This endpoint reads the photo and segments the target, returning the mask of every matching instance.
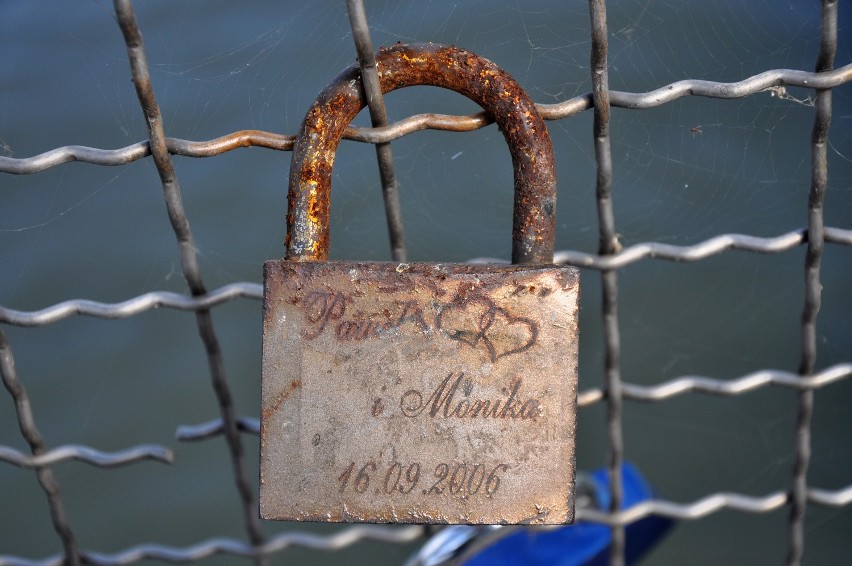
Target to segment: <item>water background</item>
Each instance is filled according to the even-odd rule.
[[[165,308],[115,322],[77,316],[39,329],[5,327],[22,380],[32,397],[36,421],[49,446],[76,442],[109,451],[149,442],[174,448],[176,466],[147,462],[107,471],[72,461],[55,466],[73,528],[83,548],[112,553],[147,540],[183,547],[213,536],[245,538],[224,439],[182,444],[173,439],[177,425],[204,422],[219,416],[193,316]],[[649,111],[612,110],[615,223],[623,246],[652,240],[685,246],[728,231],[770,237],[805,226],[810,173],[811,91],[789,88],[787,100],[767,93],[730,101],[688,97]],[[295,133],[311,100],[355,55],[344,2],[138,1],[137,9],[167,136],[203,141],[243,128]],[[73,297],[116,303],[156,289],[186,292],[155,166],[147,159],[116,168],[73,163],[28,176],[0,175],[0,304],[17,309],[36,310]],[[647,260],[618,271],[623,378],[629,383],[656,384],[687,374],[731,379],[765,367],[796,371],[799,363],[804,247],[771,256],[731,251],[694,264]],[[145,123],[132,86],[124,43],[108,1],[34,2],[7,0],[0,8],[0,155],[25,158],[67,144],[118,149],[146,138]],[[813,69],[818,49],[817,1],[733,0],[670,2],[622,0],[608,2],[610,88],[641,93],[684,78],[735,81],[772,68]],[[732,399],[691,394],[654,404],[625,403],[626,457],[636,463],[665,499],[687,503],[718,491],[763,495],[790,488],[796,397],[789,389],[767,388]],[[418,41],[448,42],[479,53],[509,70],[538,103],[558,102],[590,91],[589,20],[585,2],[515,2],[369,1],[367,7],[375,45]],[[508,151],[495,126],[468,133],[418,132],[393,143],[411,260],[460,261],[479,256],[509,258],[513,176]],[[253,147],[206,159],[174,158],[207,289],[238,281],[260,282],[263,261],[282,256],[289,154]],[[786,553],[786,509],[756,516],[727,510],[681,526],[648,559],[646,564],[779,564]],[[345,141],[337,154],[332,204],[333,259],[390,259],[373,147]],[[595,252],[597,240],[592,114],[549,123],[560,181],[556,248]],[[0,464],[0,553],[39,558],[61,551],[33,472]],[[809,486],[836,490],[852,482],[852,380],[817,390]],[[213,311],[239,415],[258,415],[260,382],[260,302],[239,299]],[[822,265],[823,301],[818,328],[818,370],[849,359],[852,345],[852,249],[828,244]],[[849,229],[852,210],[852,92],[848,85],[835,90],[825,224]],[[810,507],[806,528],[806,564],[837,564],[849,557],[852,510]],[[582,390],[602,384],[599,273],[583,271],[580,372]],[[477,106],[452,92],[417,86],[386,97],[391,120],[422,112],[472,113]],[[274,563],[398,563],[415,548],[366,542],[331,555],[299,549],[285,551]],[[579,410],[578,467],[588,470],[606,465],[604,405]],[[26,451],[8,394],[0,394],[0,444]],[[852,62],[850,9],[843,4],[837,66]],[[268,534],[290,528],[329,533],[337,526],[266,523]],[[244,437],[252,477],[256,475],[257,438]],[[211,564],[230,564],[235,557],[210,559]]]

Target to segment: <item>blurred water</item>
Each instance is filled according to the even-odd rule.
[[[174,447],[177,465],[143,463],[109,471],[69,462],[55,468],[81,546],[110,553],[147,540],[183,547],[213,535],[245,538],[223,439],[184,445],[174,440],[175,426],[206,421],[219,415],[192,315],[162,309],[118,322],[76,317],[39,329],[5,328],[47,444],[82,443],[110,451],[147,441]],[[793,101],[762,94],[738,102],[688,98],[648,111],[613,110],[614,197],[617,225],[623,245],[652,240],[687,245],[726,231],[773,236],[805,225],[810,172],[811,91],[788,89]],[[294,134],[310,101],[355,55],[343,3],[190,1],[138,3],[137,10],[168,135],[198,141],[247,127]],[[185,290],[155,168],[149,159],[116,168],[70,163],[33,176],[0,176],[0,303],[29,311],[74,297],[117,302],[151,290]],[[796,371],[800,354],[803,249],[765,257],[733,251],[693,265],[647,260],[619,272],[624,380],[655,384],[688,373],[732,378],[765,367]],[[67,143],[117,149],[147,136],[110,2],[53,3],[7,0],[0,10],[0,153],[24,158]],[[818,48],[818,3],[767,0],[670,3],[623,0],[608,2],[611,88],[639,92],[685,78],[734,81],[773,68],[812,69]],[[718,490],[761,495],[789,486],[796,402],[790,390],[766,389],[730,400],[691,394],[657,404],[627,403],[624,418],[627,454],[667,499],[688,502]],[[462,261],[477,256],[509,257],[512,169],[502,138],[494,126],[471,133],[420,132],[393,142],[410,253],[414,260]],[[582,2],[368,2],[375,45],[404,41],[450,42],[488,57],[512,73],[537,102],[555,102],[590,91],[588,13]],[[253,147],[206,159],[174,159],[208,289],[235,281],[260,282],[262,261],[282,255],[289,155]],[[723,512],[682,526],[648,559],[649,564],[779,563],[786,552],[786,512],[763,515]],[[373,147],[350,142],[341,145],[335,169],[332,224],[333,258],[387,259],[389,255]],[[597,243],[591,113],[549,124],[560,176],[557,247],[594,252]],[[42,558],[60,550],[33,472],[0,465],[0,553]],[[243,299],[213,311],[239,415],[257,415],[260,366],[260,303]],[[836,490],[852,479],[852,418],[847,406],[852,382],[817,391],[809,485]],[[828,245],[823,262],[823,305],[819,321],[819,369],[850,358],[852,347],[852,249]],[[825,222],[848,229],[852,213],[852,90],[835,90]],[[848,556],[852,511],[814,508],[808,513],[806,564],[841,563]],[[602,372],[599,275],[583,272],[580,389],[600,385]],[[455,94],[420,86],[393,93],[387,100],[392,120],[420,112],[469,113],[476,107]],[[396,564],[413,549],[363,543],[331,556],[307,550],[286,551],[276,564],[360,560]],[[605,464],[604,409],[598,406],[581,410],[577,464],[588,470]],[[0,443],[25,451],[8,395],[0,395]],[[850,12],[842,5],[838,66],[850,62]],[[257,440],[245,437],[250,468],[256,473]],[[298,529],[331,532],[335,526],[297,525]],[[294,525],[266,524],[270,534]]]

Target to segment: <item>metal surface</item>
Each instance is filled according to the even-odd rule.
[[[578,274],[573,268],[423,264],[270,261],[265,264],[264,339],[261,438],[261,515],[267,519],[341,521],[503,524],[558,524],[572,521],[576,429]]]
[[[398,44],[381,50],[376,58],[383,93],[407,86],[426,85],[442,87],[461,93],[479,104],[495,119],[509,146],[514,169],[515,200],[512,239],[512,263],[552,263],[556,206],[556,181],[552,147],[547,129],[529,97],[509,75],[491,62],[463,49],[432,44],[407,45]],[[289,210],[287,220],[287,260],[322,260],[328,257],[331,176],[336,149],[347,126],[365,105],[358,66],[353,65],[341,73],[318,97],[309,109],[296,140],[290,172]]]

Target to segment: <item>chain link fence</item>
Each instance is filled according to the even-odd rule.
[[[611,564],[624,563],[624,526],[653,514],[689,522],[727,510],[754,514],[787,509],[788,564],[800,564],[806,544],[804,515],[811,506],[844,507],[852,503],[852,484],[836,489],[823,489],[808,482],[815,391],[852,377],[852,361],[821,367],[817,355],[817,326],[821,292],[821,264],[826,246],[852,247],[852,227],[824,225],[828,164],[828,133],[832,120],[832,90],[852,80],[852,63],[835,69],[834,59],[838,40],[838,1],[821,1],[820,48],[814,71],[774,69],[731,83],[684,79],[644,93],[610,91],[608,84],[608,33],[606,8],[603,0],[589,0],[592,92],[556,103],[537,105],[545,120],[566,120],[587,110],[593,112],[600,245],[596,254],[571,249],[556,253],[555,262],[576,266],[585,272],[585,285],[590,285],[591,273],[600,272],[602,302],[600,314],[604,337],[604,387],[580,390],[580,420],[585,406],[604,405],[610,470],[619,470],[625,456],[623,405],[624,401],[659,402],[681,395],[737,396],[774,386],[788,390],[798,398],[794,458],[788,489],[757,495],[716,492],[686,503],[657,499],[622,510],[620,474],[611,473],[612,506],[605,510],[578,508],[576,519],[609,525],[612,530]],[[51,521],[63,552],[47,557],[0,556],[0,564],[129,564],[149,559],[188,563],[218,554],[248,557],[260,564],[294,546],[324,551],[337,550],[367,539],[389,544],[424,540],[428,527],[342,526],[327,535],[287,530],[269,536],[257,518],[256,483],[246,463],[257,456],[247,452],[243,435],[258,435],[258,419],[237,414],[220,344],[222,332],[213,322],[211,311],[229,304],[262,299],[261,285],[241,281],[210,290],[202,278],[197,249],[171,156],[210,157],[248,146],[291,151],[295,137],[266,131],[242,130],[206,142],[169,138],[155,94],[140,30],[130,0],[115,0],[115,15],[125,41],[132,76],[150,139],[116,150],[66,145],[32,157],[0,157],[0,173],[30,176],[75,160],[103,166],[122,166],[151,156],[159,175],[188,293],[154,291],[113,303],[74,299],[29,310],[0,306],[0,321],[5,325],[42,328],[78,315],[107,320],[131,318],[158,308],[193,313],[220,413],[216,420],[177,428],[178,441],[224,438],[245,531],[245,540],[214,537],[183,547],[146,542],[111,554],[85,547],[75,529],[74,517],[67,509],[53,468],[67,459],[103,469],[130,466],[146,459],[179,465],[171,448],[156,444],[141,444],[112,452],[81,444],[54,445],[39,430],[40,406],[27,395],[28,375],[16,369],[11,340],[0,326],[0,375],[15,408],[17,422],[28,451],[0,445],[2,465],[32,470],[47,500]],[[788,86],[814,90],[810,193],[801,214],[803,226],[772,237],[723,233],[691,245],[647,242],[622,247],[614,218],[609,121],[611,107],[638,110],[664,106],[686,96],[736,100],[769,91],[782,94]],[[761,254],[779,254],[804,247],[805,294],[801,322],[801,356],[797,373],[762,368],[732,380],[687,375],[650,386],[622,381],[618,308],[618,272],[625,267],[651,259],[695,263],[732,250]],[[491,120],[482,113],[468,116],[415,115],[389,125],[380,95],[371,97],[372,128],[350,127],[345,138],[376,145],[395,261],[405,261],[406,255],[390,142],[425,128],[461,132],[487,127]],[[370,63],[373,50],[363,4],[354,0],[347,3],[366,92],[375,91],[378,78]]]

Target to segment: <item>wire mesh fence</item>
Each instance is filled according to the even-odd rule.
[[[609,469],[619,470],[629,446],[624,439],[624,401],[659,402],[685,394],[735,397],[774,386],[790,390],[797,399],[794,456],[786,489],[758,494],[712,492],[692,501],[676,502],[658,499],[622,510],[620,474],[610,473],[612,498],[609,510],[578,509],[577,519],[612,526],[611,564],[624,563],[624,527],[650,514],[690,521],[728,510],[758,514],[787,509],[787,562],[801,564],[806,545],[805,513],[814,506],[843,508],[852,503],[852,484],[828,490],[807,481],[812,453],[811,430],[815,391],[852,377],[852,360],[823,366],[817,356],[817,329],[821,292],[821,265],[827,245],[843,249],[852,246],[852,227],[824,225],[833,89],[852,81],[852,64],[834,68],[838,39],[838,3],[825,0],[820,5],[819,52],[814,71],[773,69],[733,82],[685,79],[640,94],[609,89],[607,12],[603,0],[589,0],[590,40],[588,46],[592,92],[538,107],[545,120],[563,121],[589,110],[594,114],[593,130],[599,246],[596,254],[572,249],[557,252],[554,262],[578,266],[585,274],[585,286],[598,271],[601,281],[600,323],[604,338],[602,387],[582,387],[578,406],[604,405]],[[287,152],[293,148],[294,136],[258,130],[242,130],[205,142],[167,137],[138,24],[130,0],[115,0],[115,15],[125,42],[132,78],[148,132],[148,140],[114,150],[65,145],[31,157],[0,157],[0,172],[19,175],[37,174],[73,161],[119,167],[151,156],[159,175],[171,228],[179,250],[179,271],[186,282],[188,293],[158,290],[113,302],[71,299],[26,310],[12,305],[0,306],[0,320],[4,325],[41,328],[78,316],[109,320],[137,317],[158,308],[193,313],[220,415],[202,424],[178,426],[176,437],[182,442],[224,438],[245,539],[214,537],[184,546],[144,542],[113,553],[88,548],[76,531],[74,517],[65,506],[63,486],[53,469],[68,459],[100,468],[113,468],[151,460],[179,465],[173,449],[159,444],[138,444],[108,452],[80,443],[55,444],[39,430],[40,404],[31,400],[26,386],[31,377],[16,368],[12,342],[0,326],[0,373],[11,400],[24,449],[0,445],[2,465],[32,470],[46,498],[51,522],[63,551],[43,558],[0,554],[0,564],[128,564],[150,559],[178,562],[199,560],[217,554],[247,557],[261,564],[293,547],[335,551],[365,540],[404,544],[423,539],[428,533],[426,527],[349,526],[324,534],[287,530],[269,535],[257,518],[256,483],[250,472],[253,455],[246,447],[245,435],[258,435],[258,419],[237,413],[221,345],[223,329],[213,323],[212,312],[228,305],[254,304],[263,296],[260,284],[236,281],[211,290],[203,282],[199,253],[171,156],[212,157],[249,145]],[[810,189],[801,211],[801,225],[775,236],[723,233],[686,246],[648,241],[622,246],[615,221],[611,148],[610,108],[641,110],[668,105],[683,97],[741,99],[769,91],[783,97],[792,86],[813,90],[813,128],[810,134]],[[649,385],[624,382],[620,344],[631,336],[619,336],[618,270],[652,259],[694,263],[734,250],[758,254],[779,254],[805,248],[804,266],[805,294],[801,314],[801,354],[797,372],[758,368],[732,380],[689,375]],[[493,121],[486,115],[453,116],[420,113],[389,124],[379,95],[372,94],[370,108],[373,127],[350,127],[345,138],[376,145],[394,260],[405,261],[406,255],[390,142],[424,129],[464,132],[483,128]],[[355,0],[348,2],[351,27],[368,97],[377,79],[370,64],[371,40],[363,5]]]

